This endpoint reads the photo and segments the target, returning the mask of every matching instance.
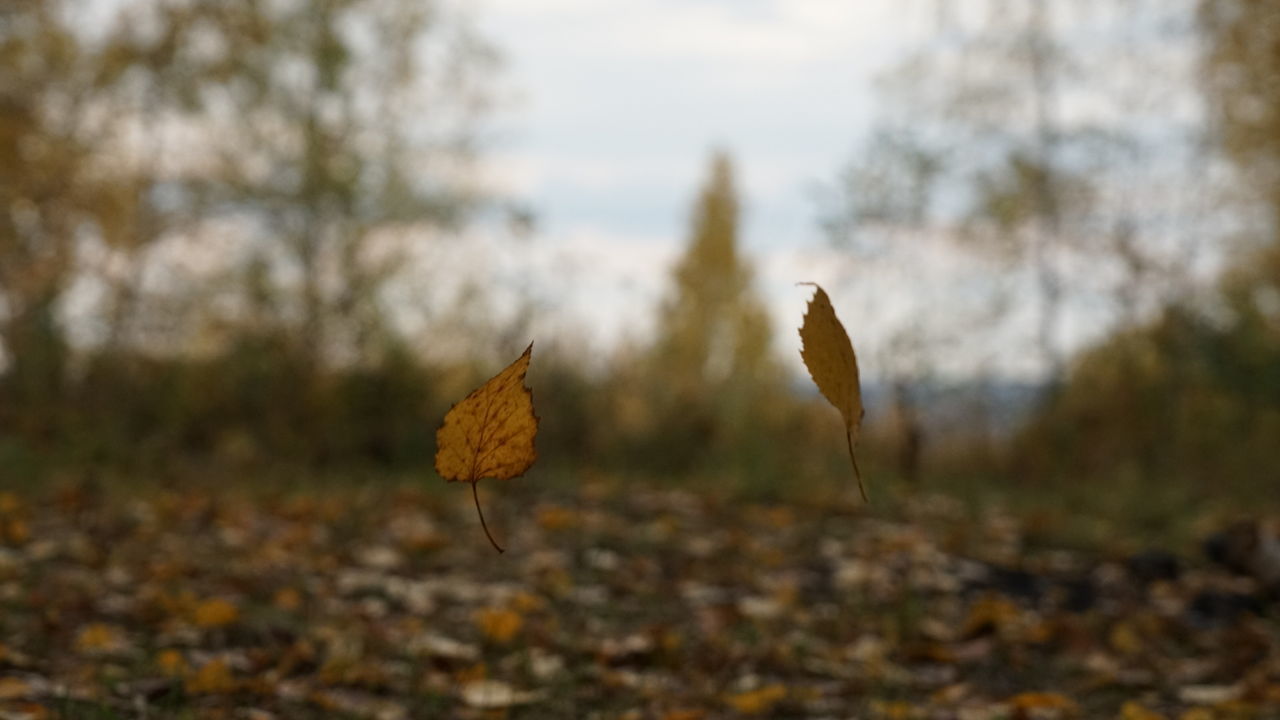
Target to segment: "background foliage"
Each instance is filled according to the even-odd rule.
[[[453,398],[495,369],[489,348],[526,343],[523,314],[507,326],[486,314],[483,288],[470,288],[451,303],[428,291],[451,271],[412,261],[503,215],[510,200],[488,194],[476,170],[495,90],[496,53],[447,2],[199,3],[123,2],[108,23],[91,31],[77,20],[92,3],[53,0],[6,4],[0,34],[0,312],[0,464],[7,479],[207,467],[242,473],[272,468],[425,472],[433,451],[430,432]],[[1280,405],[1280,136],[1274,79],[1280,47],[1274,8],[1260,0],[1202,0],[1197,5],[1125,3],[1106,8],[1035,2],[1004,13],[995,1],[952,13],[940,5],[937,35],[885,75],[882,127],[829,186],[822,224],[852,266],[908,268],[937,236],[989,278],[982,290],[941,298],[957,312],[940,315],[925,307],[896,319],[890,342],[870,347],[869,468],[887,481],[1016,494],[1023,488],[1171,487],[1182,501],[1251,496],[1275,485]],[[840,478],[840,439],[818,399],[785,370],[791,328],[771,328],[739,238],[742,205],[728,153],[718,152],[690,209],[688,237],[649,337],[633,336],[609,356],[585,362],[570,338],[547,339],[530,374],[545,421],[539,446],[550,475],[601,472],[639,478],[708,479],[716,486],[772,495]],[[978,371],[959,379],[944,370],[957,346],[976,356],[994,344],[1020,344],[1041,371],[1033,384]],[[1103,307],[1093,345],[1074,358],[1063,352],[1064,319],[1074,302]],[[1193,48],[1193,84],[1160,86],[1142,49]],[[1036,317],[1024,338],[997,332],[1007,318]],[[872,318],[882,312],[853,285],[842,290]],[[1199,99],[1201,116],[1164,112],[1189,97]],[[1081,103],[1106,111],[1080,116]]]

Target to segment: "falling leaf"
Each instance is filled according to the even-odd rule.
[[[845,424],[848,451],[863,501],[868,501],[854,452],[864,412],[861,395],[859,375],[856,356],[849,336],[836,315],[829,298],[823,289],[815,283],[800,283],[815,287],[816,293],[809,303],[799,332],[802,342],[802,358],[820,392],[841,414]]]
[[[536,459],[535,438],[539,420],[534,411],[531,392],[523,383],[531,358],[532,343],[517,360],[450,409],[437,433],[436,472],[449,482],[467,482],[472,484],[473,497],[485,534],[498,552],[504,552],[488,531],[480,505],[476,487],[481,478],[504,480],[519,476],[529,469]]]

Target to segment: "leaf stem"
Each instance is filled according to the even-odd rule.
[[[864,486],[854,452],[851,428],[846,428],[846,437],[848,450],[855,476],[862,499],[866,503],[870,503]]]
[[[488,539],[495,549],[500,553],[504,553],[504,549],[495,541],[488,528],[478,498],[478,492],[477,488],[478,482],[471,482],[473,493],[473,498],[478,515],[482,524],[482,527]]]

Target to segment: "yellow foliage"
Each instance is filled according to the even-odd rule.
[[[811,283],[817,290],[810,301],[799,332],[802,342],[802,358],[812,378],[822,394],[841,414],[844,421],[849,454],[862,497],[865,502],[867,497],[854,452],[864,411],[861,395],[859,373],[856,356],[849,336],[836,315],[829,298],[821,286]]]
[[[16,677],[4,677],[0,679],[0,700],[4,701],[22,699],[30,696],[34,694],[34,687],[30,683],[23,679]]]
[[[787,692],[785,687],[779,684],[771,684],[755,690],[730,695],[725,697],[725,702],[739,712],[745,714],[761,714],[769,711],[773,706],[786,697]]]

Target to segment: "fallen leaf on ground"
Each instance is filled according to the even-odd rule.
[[[535,692],[517,690],[505,682],[494,680],[477,680],[466,683],[461,689],[461,697],[466,704],[472,707],[487,709],[499,709],[534,702],[542,698],[542,694]]]
[[[77,635],[75,644],[78,651],[91,654],[106,654],[120,652],[126,649],[128,645],[122,630],[115,626],[102,623],[94,623],[83,627]]]
[[[217,694],[229,692],[235,688],[235,681],[228,665],[223,659],[214,659],[204,664],[196,671],[187,677],[185,685],[186,692],[193,694]]]
[[[758,714],[766,712],[786,696],[786,688],[779,684],[773,684],[758,689],[730,695],[725,698],[726,703],[742,714]]]
[[[1214,705],[1226,703],[1239,699],[1243,694],[1243,688],[1238,685],[1190,685],[1178,689],[1179,699],[1189,704],[1198,705]]]
[[[1166,720],[1166,717],[1162,714],[1149,709],[1144,706],[1139,702],[1130,700],[1125,702],[1121,707],[1120,716],[1120,720]]]
[[[211,598],[203,601],[194,608],[193,619],[196,626],[207,629],[220,628],[233,624],[239,619],[239,609],[229,601],[221,598]]]
[[[1024,692],[1009,698],[1007,703],[1013,712],[1014,717],[1058,717],[1073,716],[1078,713],[1079,707],[1073,700],[1061,694],[1053,692]]]
[[[498,608],[487,608],[477,612],[475,620],[477,625],[486,638],[500,644],[505,644],[511,641],[523,626],[523,617],[515,611]]]

